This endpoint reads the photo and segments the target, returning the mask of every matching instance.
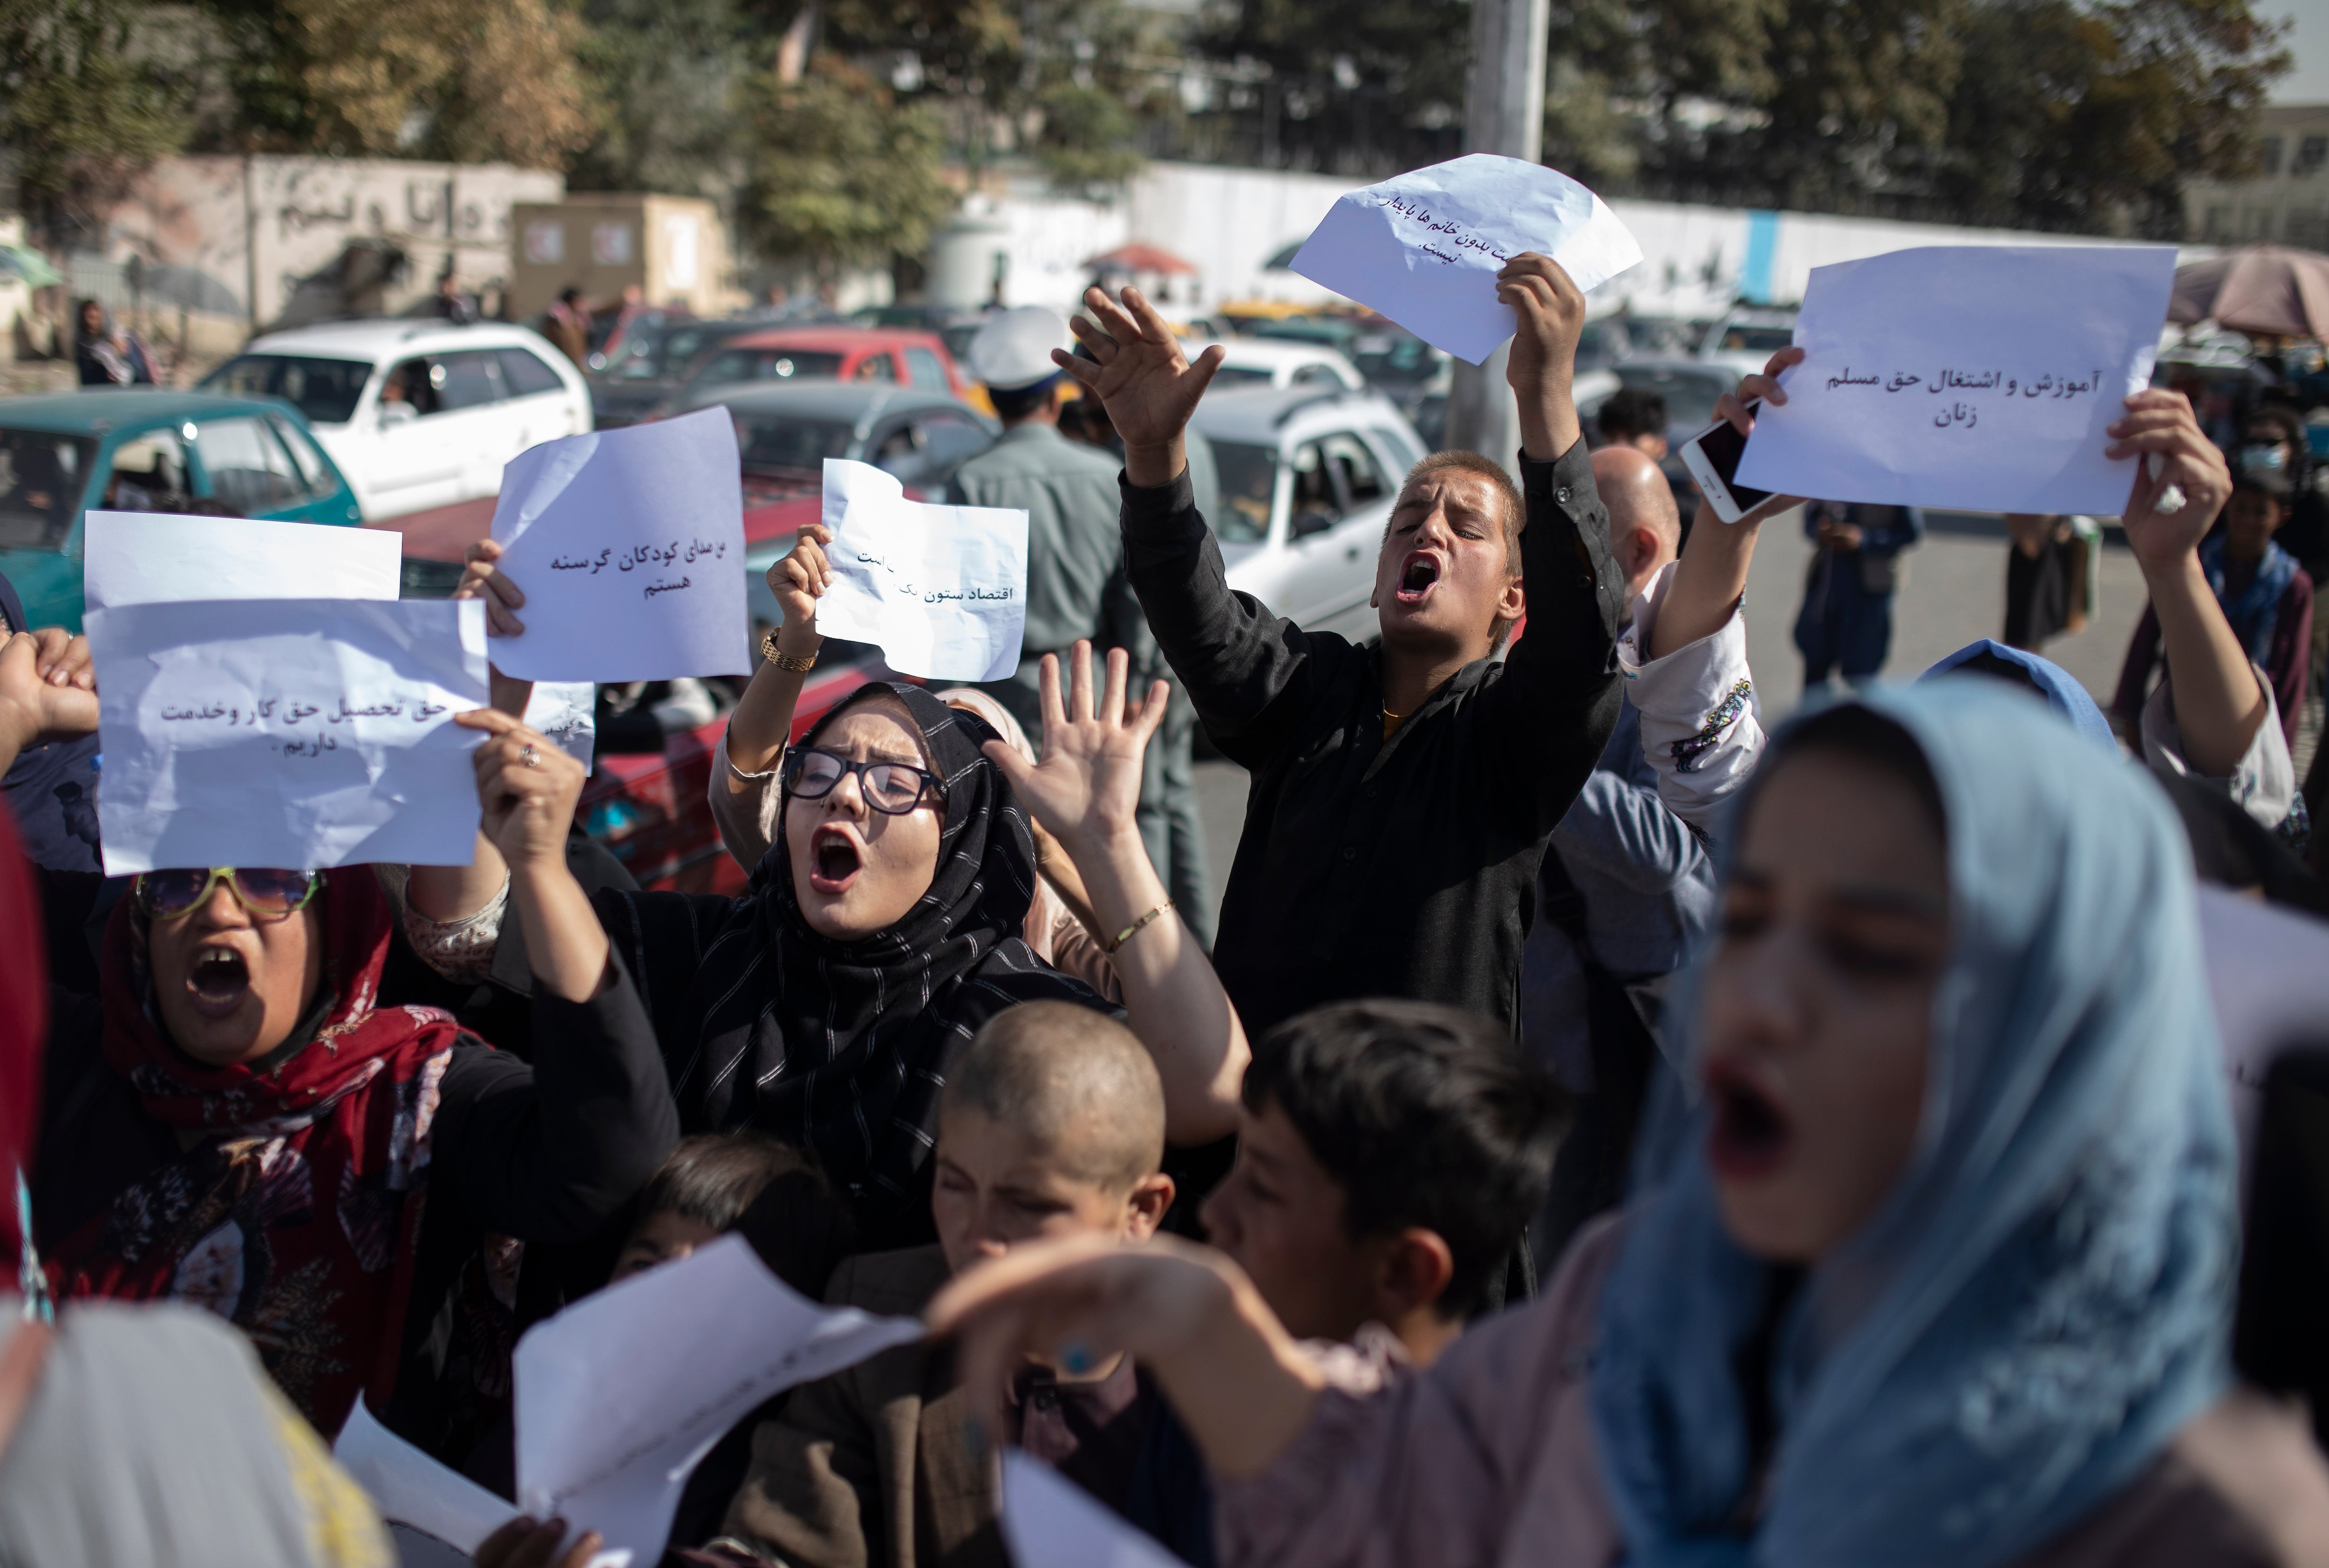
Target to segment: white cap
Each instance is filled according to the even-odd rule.
[[[1049,356],[1053,349],[1071,349],[1073,341],[1065,319],[1050,308],[1032,305],[1013,308],[991,318],[969,343],[966,357],[971,374],[994,390],[1010,392],[1031,389],[1062,372]]]

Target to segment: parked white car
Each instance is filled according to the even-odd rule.
[[[369,320],[324,324],[260,336],[201,382],[206,391],[276,395],[301,408],[316,437],[347,478],[368,522],[496,495],[504,463],[534,444],[593,428],[589,389],[579,369],[539,335],[526,328],[492,322],[460,326],[436,321]]]
[[[1231,389],[1251,386],[1287,388],[1338,387],[1355,391],[1366,390],[1366,380],[1351,361],[1334,350],[1313,344],[1279,341],[1233,337],[1218,340],[1226,354],[1212,385],[1216,388]],[[1211,343],[1191,343],[1189,352],[1191,359]]]
[[[1311,386],[1281,390],[1256,387],[1209,391],[1193,416],[1193,427],[1209,440],[1219,474],[1220,497],[1210,522],[1222,551],[1229,584],[1309,630],[1334,632],[1357,642],[1378,634],[1377,615],[1369,604],[1381,539],[1403,477],[1427,450],[1396,405],[1378,394]]]

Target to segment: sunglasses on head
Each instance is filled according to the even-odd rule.
[[[133,887],[137,906],[149,920],[173,920],[185,915],[208,900],[214,887],[223,880],[234,898],[255,918],[284,919],[308,903],[323,881],[322,872],[276,869],[220,867],[165,869],[139,875]]]

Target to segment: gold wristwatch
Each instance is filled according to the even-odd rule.
[[[780,670],[794,672],[806,672],[815,666],[816,655],[813,653],[804,658],[783,653],[778,648],[775,630],[770,630],[764,633],[760,644],[760,652],[764,660]]]

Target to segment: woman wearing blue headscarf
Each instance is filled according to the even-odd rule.
[[[1292,1344],[1233,1265],[1196,1248],[1028,1250],[965,1278],[932,1308],[933,1328],[963,1332],[966,1376],[996,1387],[1018,1354],[1133,1350],[1158,1376],[1214,1468],[1222,1565],[1749,1564],[2044,1568],[2312,1562],[2329,1541],[2329,1480],[2297,1418],[2230,1388],[2226,1347],[2238,1247],[2235,1163],[2182,835],[2155,785],[2020,695],[1985,681],[1947,681],[1875,692],[1792,725],[1752,784],[1727,868],[1721,941],[1697,977],[1694,1106],[1649,1150],[1629,1207],[1579,1236],[1543,1299],[1475,1330],[1430,1369],[1369,1392]]]

